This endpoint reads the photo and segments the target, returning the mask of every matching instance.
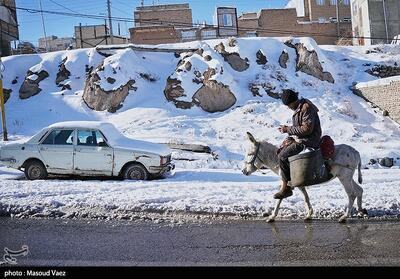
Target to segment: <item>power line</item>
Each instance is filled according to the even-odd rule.
[[[111,17],[99,15],[95,15],[78,13],[72,13],[62,12],[43,10],[42,11],[35,9],[30,8],[16,7],[16,9],[26,11],[32,13],[37,13],[41,12],[51,14],[75,17],[95,19],[102,20],[109,19],[116,21],[136,23],[137,22],[143,22],[157,25],[154,27],[160,27],[160,24],[166,24],[171,26],[178,25],[182,27],[188,27],[192,28],[201,26],[198,24],[190,23],[186,23],[171,21],[147,20],[137,20],[128,18],[120,17]],[[288,30],[278,29],[260,28],[256,28],[257,31],[262,31],[273,34],[280,34],[312,36],[327,37],[337,38],[337,35],[332,35],[324,33],[319,33],[303,31]],[[386,40],[386,38],[373,37],[351,36],[341,36],[341,38],[348,39],[356,39],[358,38],[367,39]],[[224,29],[234,29],[240,31],[254,31],[254,28],[238,27],[224,27]],[[219,26],[213,25],[205,25],[205,27],[216,28]]]
[[[79,13],[65,6],[60,4],[55,1],[51,0],[48,0],[51,2],[61,7],[74,13]]]

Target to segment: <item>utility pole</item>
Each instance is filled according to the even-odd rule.
[[[4,141],[8,141],[8,137],[6,125],[5,112],[5,100],[4,96],[3,85],[2,81],[3,77],[2,73],[3,71],[3,64],[1,60],[1,54],[0,57],[0,102],[2,117],[3,138]]]
[[[337,36],[339,40],[340,36],[340,20],[339,16],[340,18],[339,11],[339,4],[340,0],[336,0],[336,10],[337,26]]]
[[[48,45],[46,32],[44,20],[42,5],[42,2],[43,1],[39,0],[41,15],[43,29],[44,35],[45,44],[46,52],[48,52]]]
[[[109,24],[110,38],[111,44],[114,44],[113,31],[111,15],[111,1],[109,0],[107,0],[108,16],[109,20]]]

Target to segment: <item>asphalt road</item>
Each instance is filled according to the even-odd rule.
[[[181,225],[166,223],[159,224],[142,221],[104,221],[82,220],[40,219],[14,219],[2,217],[0,221],[0,253],[6,248],[17,251],[24,245],[29,246],[29,254],[14,257],[17,261],[17,266],[208,266],[360,266],[400,266],[400,221],[349,220],[347,224],[340,224],[334,221],[325,221],[317,220],[306,223],[302,221],[278,221],[272,224],[261,221],[217,221],[210,223],[188,223]],[[4,259],[0,254],[0,261]]]

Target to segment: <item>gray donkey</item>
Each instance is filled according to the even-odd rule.
[[[334,159],[330,162],[332,178],[331,180],[337,177],[343,185],[348,196],[348,205],[345,214],[340,217],[339,222],[345,222],[348,217],[350,217],[355,199],[357,197],[358,215],[361,217],[368,213],[362,207],[362,198],[363,190],[353,179],[354,172],[358,167],[358,182],[362,184],[361,164],[361,160],[359,152],[350,146],[343,144],[340,145],[335,145],[335,150]],[[275,173],[279,175],[279,162],[277,154],[278,148],[266,141],[258,143],[251,133],[247,132],[247,135],[251,143],[250,147],[246,154],[244,167],[242,171],[247,176],[264,166],[268,167],[270,169]],[[303,194],[305,199],[307,213],[305,219],[307,220],[311,219],[313,212],[308,195],[306,191],[305,187],[298,187]],[[278,199],[272,214],[268,218],[267,222],[273,222],[277,216],[282,199]]]

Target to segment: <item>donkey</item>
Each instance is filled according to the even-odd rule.
[[[363,191],[362,187],[353,180],[353,175],[358,167],[358,182],[362,184],[361,163],[360,153],[352,147],[344,144],[340,145],[335,145],[335,153],[332,162],[330,161],[332,180],[337,177],[343,185],[348,197],[348,204],[346,212],[339,218],[339,222],[345,222],[348,217],[351,217],[354,202],[357,197],[358,214],[357,215],[361,217],[368,213],[362,207],[362,197]],[[243,174],[247,176],[264,166],[268,167],[270,169],[275,173],[279,175],[279,162],[277,154],[277,147],[265,141],[258,143],[251,133],[247,132],[247,136],[251,143],[250,147],[245,157],[244,169],[242,170]],[[308,194],[305,187],[298,187],[304,196],[307,211],[305,219],[310,221],[313,211]],[[276,203],[274,210],[267,220],[267,222],[273,222],[275,219],[278,213],[282,199],[278,199]]]

